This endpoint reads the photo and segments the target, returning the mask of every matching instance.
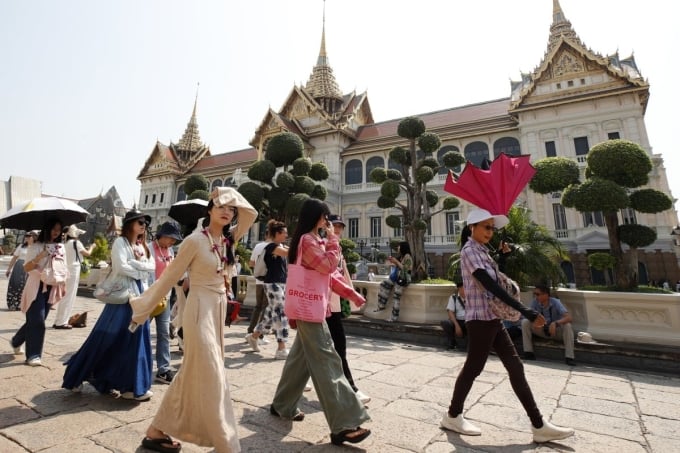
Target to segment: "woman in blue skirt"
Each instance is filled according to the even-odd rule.
[[[133,312],[128,302],[121,304],[106,304],[100,316],[83,345],[67,362],[62,387],[76,391],[80,391],[83,382],[88,381],[102,394],[112,394],[117,397],[142,401],[148,400],[153,394],[150,390],[152,379],[152,360],[149,321],[143,323],[133,334],[127,329]],[[139,296],[146,289],[149,276],[154,272],[155,264],[145,243],[146,228],[150,222],[151,217],[133,209],[125,214],[121,236],[114,241],[111,254],[112,271],[110,277],[122,276],[126,278],[131,296]]]

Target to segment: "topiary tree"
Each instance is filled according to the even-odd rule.
[[[611,285],[610,276],[608,270],[614,268],[616,264],[616,259],[611,255],[607,253],[599,252],[589,254],[587,259],[589,266],[604,273],[606,287]]]
[[[381,185],[381,193],[377,201],[379,207],[385,209],[397,208],[402,212],[403,220],[395,215],[386,216],[386,224],[392,228],[403,228],[406,240],[410,246],[414,261],[412,280],[416,282],[426,278],[429,265],[425,249],[424,240],[425,232],[433,216],[442,211],[456,208],[461,203],[456,197],[448,196],[444,198],[441,209],[435,209],[440,197],[434,190],[428,190],[427,185],[437,174],[440,168],[445,167],[451,168],[463,164],[466,160],[456,152],[447,152],[440,163],[432,154],[440,149],[441,141],[437,135],[426,131],[425,123],[420,118],[408,117],[399,122],[397,133],[408,141],[408,149],[397,145],[389,153],[390,160],[399,165],[399,169],[374,168],[369,175],[372,181]]]
[[[616,286],[622,289],[631,290],[637,288],[637,254],[635,253],[635,263],[624,261],[621,243],[628,243],[635,248],[651,244],[649,232],[644,233],[642,238],[634,238],[634,230],[626,233],[627,225],[619,229],[618,211],[627,208],[646,213],[654,213],[661,212],[672,207],[672,200],[665,193],[652,189],[631,190],[647,184],[652,167],[652,162],[649,156],[641,146],[632,142],[618,139],[603,142],[592,147],[587,156],[586,180],[580,184],[578,177],[579,171],[576,162],[565,158],[549,158],[540,160],[534,164],[537,171],[529,186],[534,191],[541,194],[562,191],[562,205],[574,208],[580,212],[603,211],[609,239],[610,253],[614,259]],[[626,242],[621,236],[625,234]]]
[[[196,174],[188,177],[184,185],[184,190],[187,195],[187,199],[201,198],[207,200],[208,198],[203,198],[201,193],[201,196],[192,196],[194,192],[199,191],[203,191],[209,194],[209,183],[206,177],[200,174]]]
[[[241,184],[238,190],[260,213],[260,218],[282,220],[288,225],[289,229],[293,229],[302,204],[309,196],[323,200],[327,197],[327,191],[320,183],[328,179],[329,171],[325,164],[320,162],[313,163],[310,159],[304,157],[304,144],[298,135],[288,132],[284,132],[274,136],[267,142],[264,159],[256,162],[249,169],[248,176],[251,181]]]
[[[356,262],[360,260],[360,255],[356,252],[354,250],[357,246],[355,242],[350,239],[342,238],[340,241],[341,250],[347,265],[350,276],[356,273]]]

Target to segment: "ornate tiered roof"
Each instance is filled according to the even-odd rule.
[[[329,59],[326,52],[325,37],[325,9],[324,12],[321,45],[317,62],[313,69],[305,88],[312,96],[327,112],[332,113],[336,111],[342,104],[342,93],[338,85],[329,62]]]

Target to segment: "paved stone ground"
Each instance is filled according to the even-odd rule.
[[[565,365],[538,361],[527,365],[526,372],[542,412],[551,422],[576,428],[576,435],[566,441],[539,446],[531,441],[529,421],[511,390],[506,373],[498,359],[493,356],[474,385],[466,405],[466,416],[484,429],[481,437],[464,437],[439,429],[439,421],[448,406],[455,378],[465,358],[463,353],[368,338],[350,337],[348,343],[350,363],[359,387],[374,398],[368,405],[372,421],[365,425],[373,430],[373,435],[351,450],[373,452],[523,452],[527,451],[608,452],[667,452],[680,451],[680,378],[584,366],[570,368]],[[94,299],[77,298],[75,311],[89,310],[88,328],[68,330],[47,329],[42,367],[32,368],[23,364],[24,357],[12,355],[8,340],[25,319],[20,312],[7,312],[4,299],[8,279],[0,279],[0,315],[0,453],[25,452],[145,452],[138,444],[167,387],[161,384],[153,384],[154,397],[149,402],[135,403],[100,395],[86,384],[83,394],[74,394],[60,388],[64,362],[81,344],[100,313],[102,305]],[[252,353],[244,342],[245,324],[227,328],[225,357],[238,423],[242,449],[251,452],[312,452],[341,451],[329,443],[328,429],[314,391],[305,393],[301,407],[308,415],[303,423],[288,422],[269,416],[268,408],[284,362],[273,360],[274,341],[259,353]],[[184,443],[184,452],[204,452],[212,450]],[[173,364],[180,368],[182,357],[173,343]],[[46,323],[51,326],[54,315],[50,314]]]

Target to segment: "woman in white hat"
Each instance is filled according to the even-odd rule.
[[[89,257],[94,249],[95,245],[93,243],[87,250],[78,238],[78,237],[86,231],[79,229],[76,225],[72,225],[67,228],[66,235],[67,239],[64,245],[66,256],[66,260],[69,270],[69,277],[66,282],[66,292],[64,297],[58,305],[57,311],[53,327],[55,329],[71,329],[72,327],[68,322],[72,311],[77,291],[80,278],[81,264],[84,256]]]
[[[466,435],[481,435],[481,430],[463,417],[464,402],[476,378],[483,370],[491,349],[493,348],[509,374],[511,385],[531,421],[534,442],[545,442],[562,439],[574,434],[574,429],[555,426],[543,418],[537,406],[525,376],[522,362],[502,322],[492,310],[488,300],[494,296],[521,313],[537,327],[542,327],[545,323],[543,316],[523,305],[498,285],[498,267],[488,252],[487,245],[497,228],[502,228],[509,222],[505,215],[493,215],[485,209],[474,209],[468,214],[466,230],[461,237],[469,236],[461,246],[461,267],[464,289],[466,296],[466,311],[465,316],[468,339],[468,354],[464,365],[457,378],[448,412],[444,414],[441,423],[442,428]]]
[[[134,332],[128,331],[129,321],[133,310],[128,302],[122,303],[106,303],[92,330],[79,350],[67,361],[62,387],[79,392],[84,381],[89,381],[101,394],[108,394],[125,399],[143,401],[150,399],[153,395],[151,389],[153,364],[152,360],[149,323],[146,323]],[[146,231],[152,217],[136,210],[130,210],[124,216],[121,236],[114,241],[111,251],[111,273],[109,277],[117,279],[123,283],[131,295],[138,295],[147,290],[149,275],[155,271],[155,264],[144,241]]]
[[[188,269],[190,288],[181,316],[184,341],[184,353],[182,366],[172,380],[142,442],[144,448],[160,452],[179,452],[182,445],[171,437],[202,446],[209,447],[220,453],[241,451],[224,362],[224,338],[229,286],[235,262],[234,253],[236,242],[249,230],[258,213],[237,190],[227,187],[218,187],[211,193],[207,211],[207,225],[184,239],[177,254],[157,280],[141,297],[130,299],[133,310],[132,322],[141,325],[147,320],[160,298],[166,295]]]

